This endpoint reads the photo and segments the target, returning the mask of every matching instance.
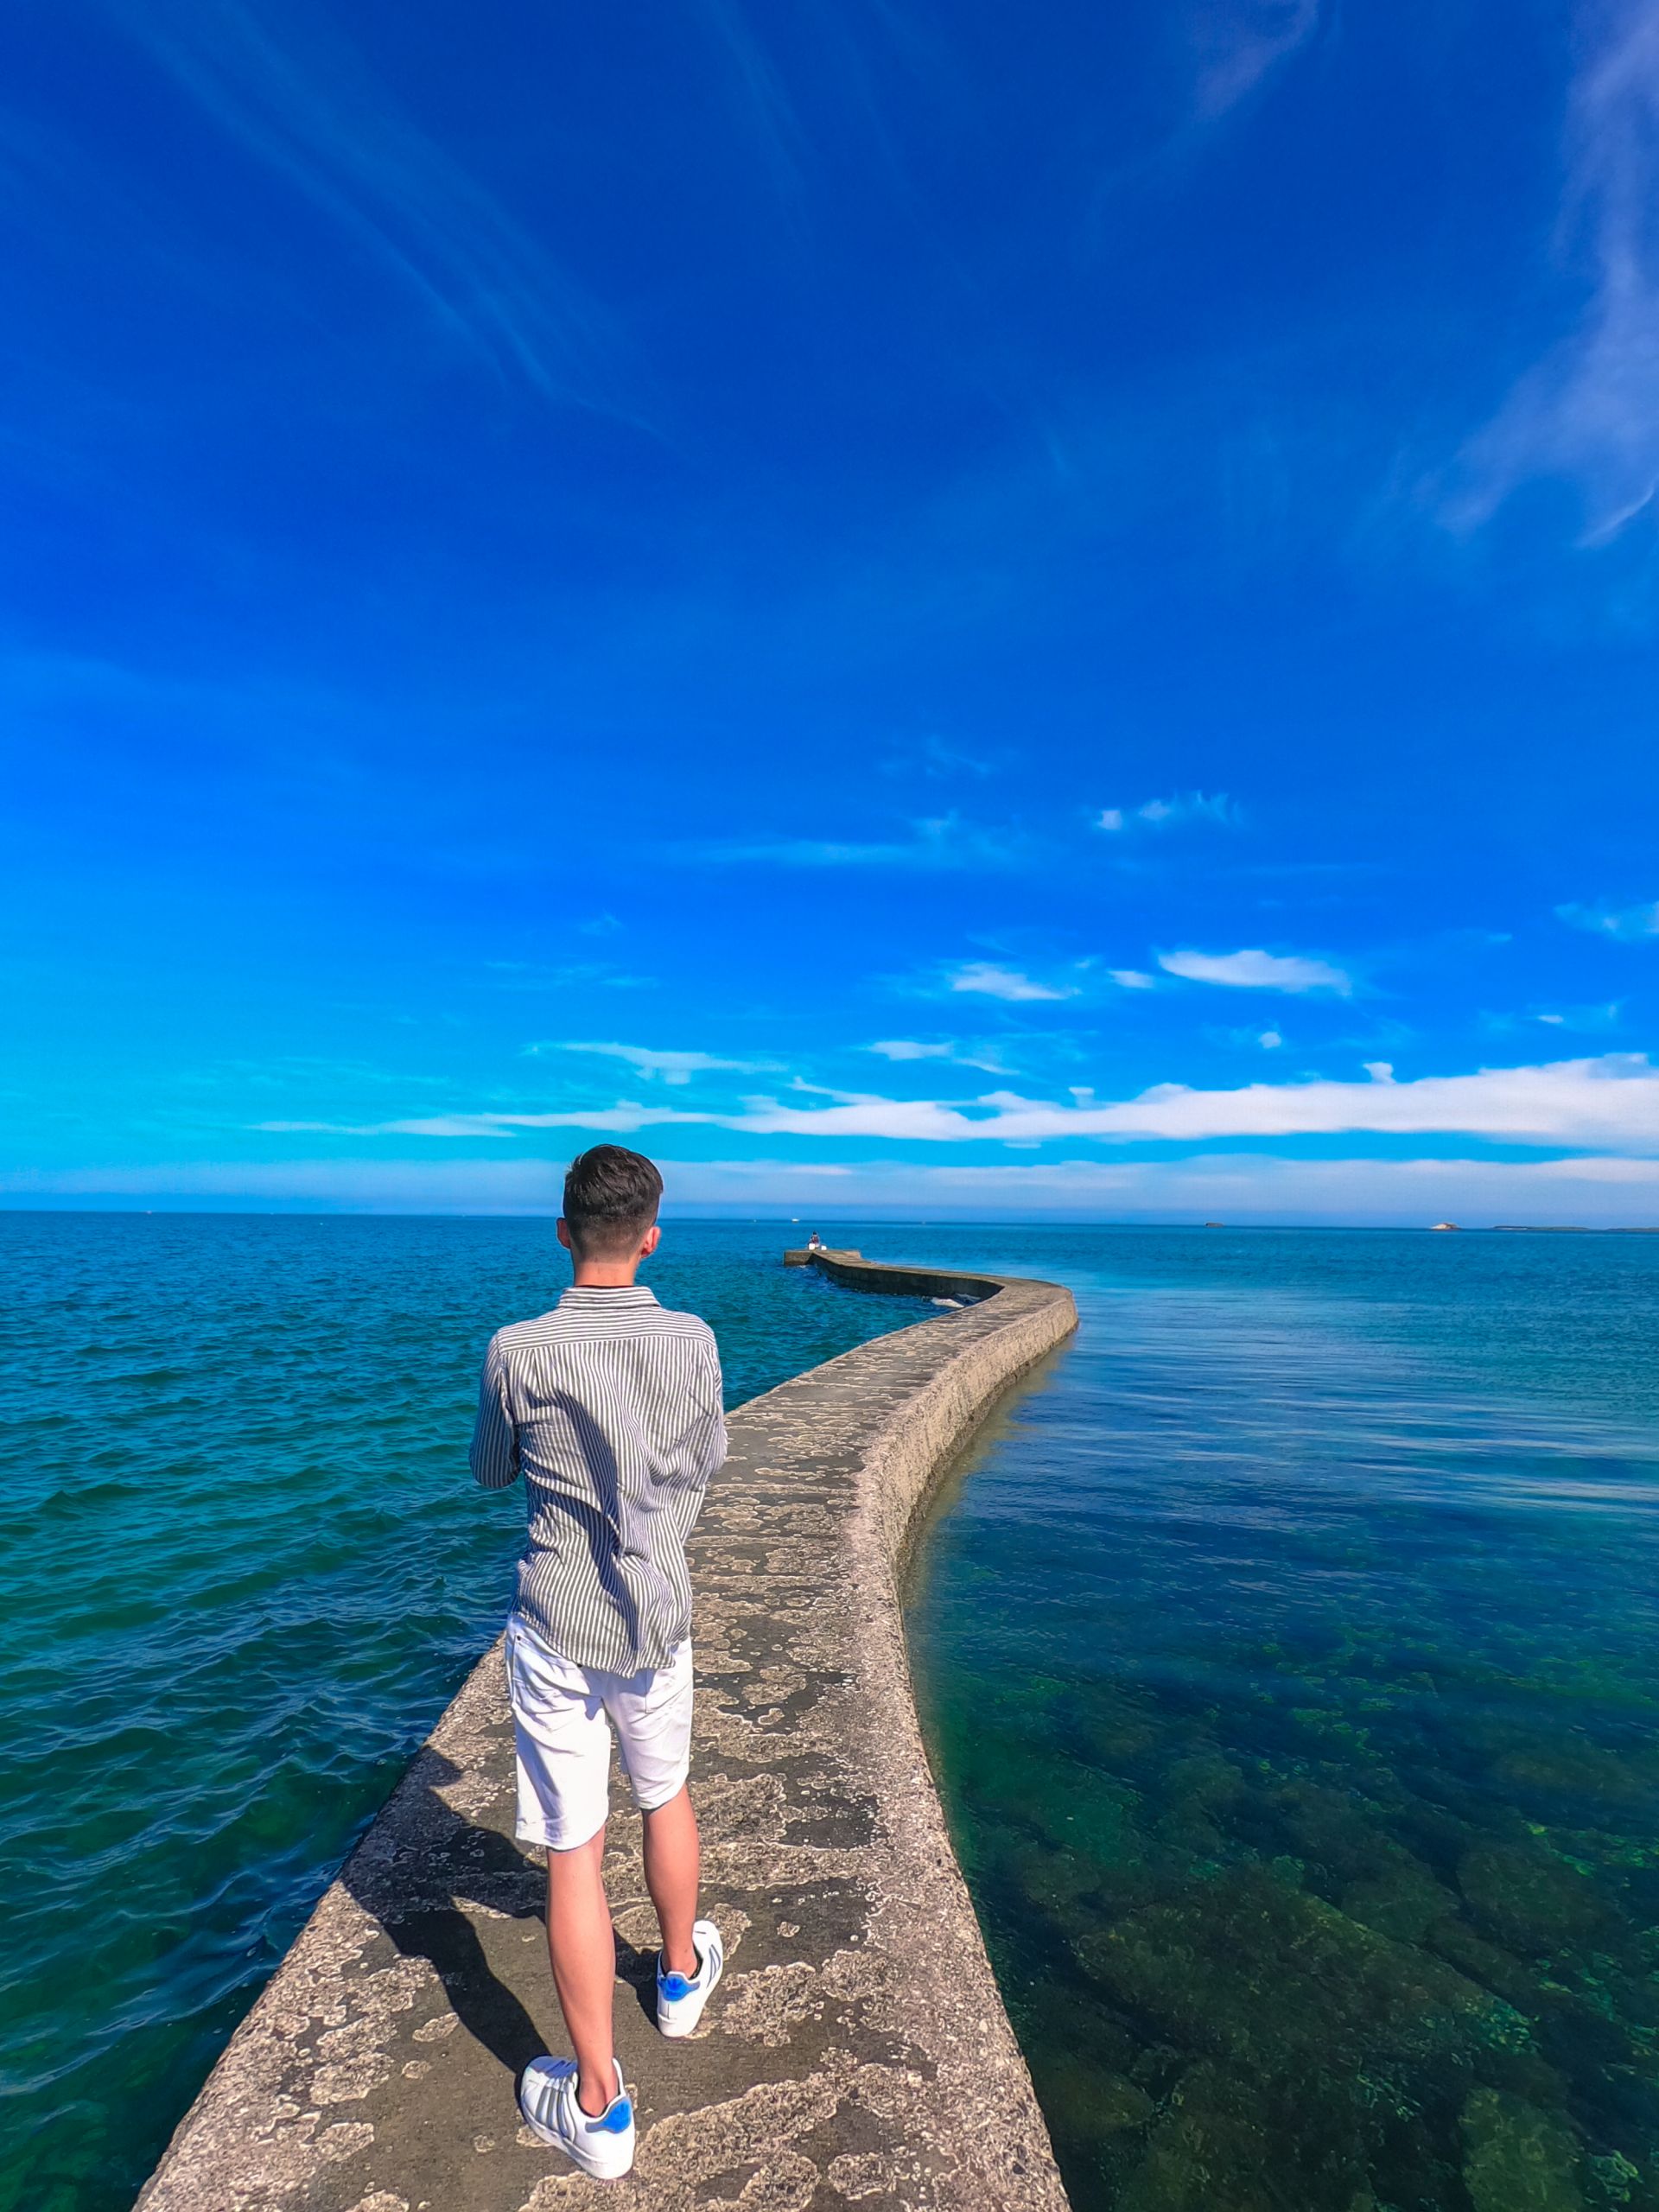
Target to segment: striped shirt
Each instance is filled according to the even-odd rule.
[[[625,1674],[662,1665],[690,1633],[691,1605],[685,1549],[709,1479],[726,1455],[721,1376],[715,1338],[701,1319],[663,1308],[647,1287],[571,1287],[550,1313],[499,1330],[486,1350],[470,1465],[483,1487],[505,1488],[523,1472],[529,1495],[529,1537],[518,1572],[516,1611],[560,1656],[578,1665]]]

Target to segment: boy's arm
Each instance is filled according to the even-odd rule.
[[[688,1440],[688,1458],[697,1471],[692,1478],[700,1493],[727,1457],[728,1440],[723,1411],[723,1379],[717,1350],[711,1338],[707,1350],[707,1368],[704,1378],[705,1406]]]
[[[486,1355],[480,1385],[479,1407],[470,1452],[470,1464],[475,1480],[485,1488],[505,1488],[516,1480],[520,1471],[517,1431],[507,1406],[505,1366],[493,1338]]]
[[[698,1362],[688,1421],[674,1454],[666,1507],[683,1539],[689,1535],[698,1517],[709,1479],[726,1458],[728,1442],[723,1412],[723,1382],[717,1352],[711,1335]]]

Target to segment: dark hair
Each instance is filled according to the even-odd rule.
[[[652,1161],[639,1154],[611,1143],[591,1147],[571,1161],[563,1183],[563,1214],[574,1248],[582,1255],[620,1253],[637,1244],[654,1222],[663,1190],[662,1177]]]

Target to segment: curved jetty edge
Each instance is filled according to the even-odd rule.
[[[656,1928],[639,1862],[639,1820],[616,1798],[606,1868],[619,1936],[618,2046],[642,2121],[635,2173],[620,2184],[588,2181],[520,2129],[516,2075],[562,2036],[543,1947],[542,1865],[513,1840],[513,1750],[499,1643],[466,1681],[222,2056],[138,2202],[139,2212],[528,2212],[602,2202],[626,2212],[823,2212],[840,2207],[1063,2209],[1066,2202],[1030,2080],[1004,2012],[930,1775],[912,1697],[897,1590],[901,1557],[932,1484],[995,1398],[1076,1327],[1071,1294],[1043,1281],[880,1265],[825,1250],[809,1263],[857,1288],[961,1300],[959,1306],[855,1349],[741,1408],[693,1547],[699,1700],[692,1777],[704,1835],[705,1905],[727,1936],[727,1979],[696,2039],[664,2044],[651,2024]]]

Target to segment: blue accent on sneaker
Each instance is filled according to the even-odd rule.
[[[659,1988],[663,1996],[671,2002],[679,2002],[690,1993],[693,1986],[692,1980],[677,1971],[659,1976]]]
[[[591,2131],[625,2134],[632,2124],[632,2101],[626,2097],[619,2097],[601,2117],[588,2122]]]

